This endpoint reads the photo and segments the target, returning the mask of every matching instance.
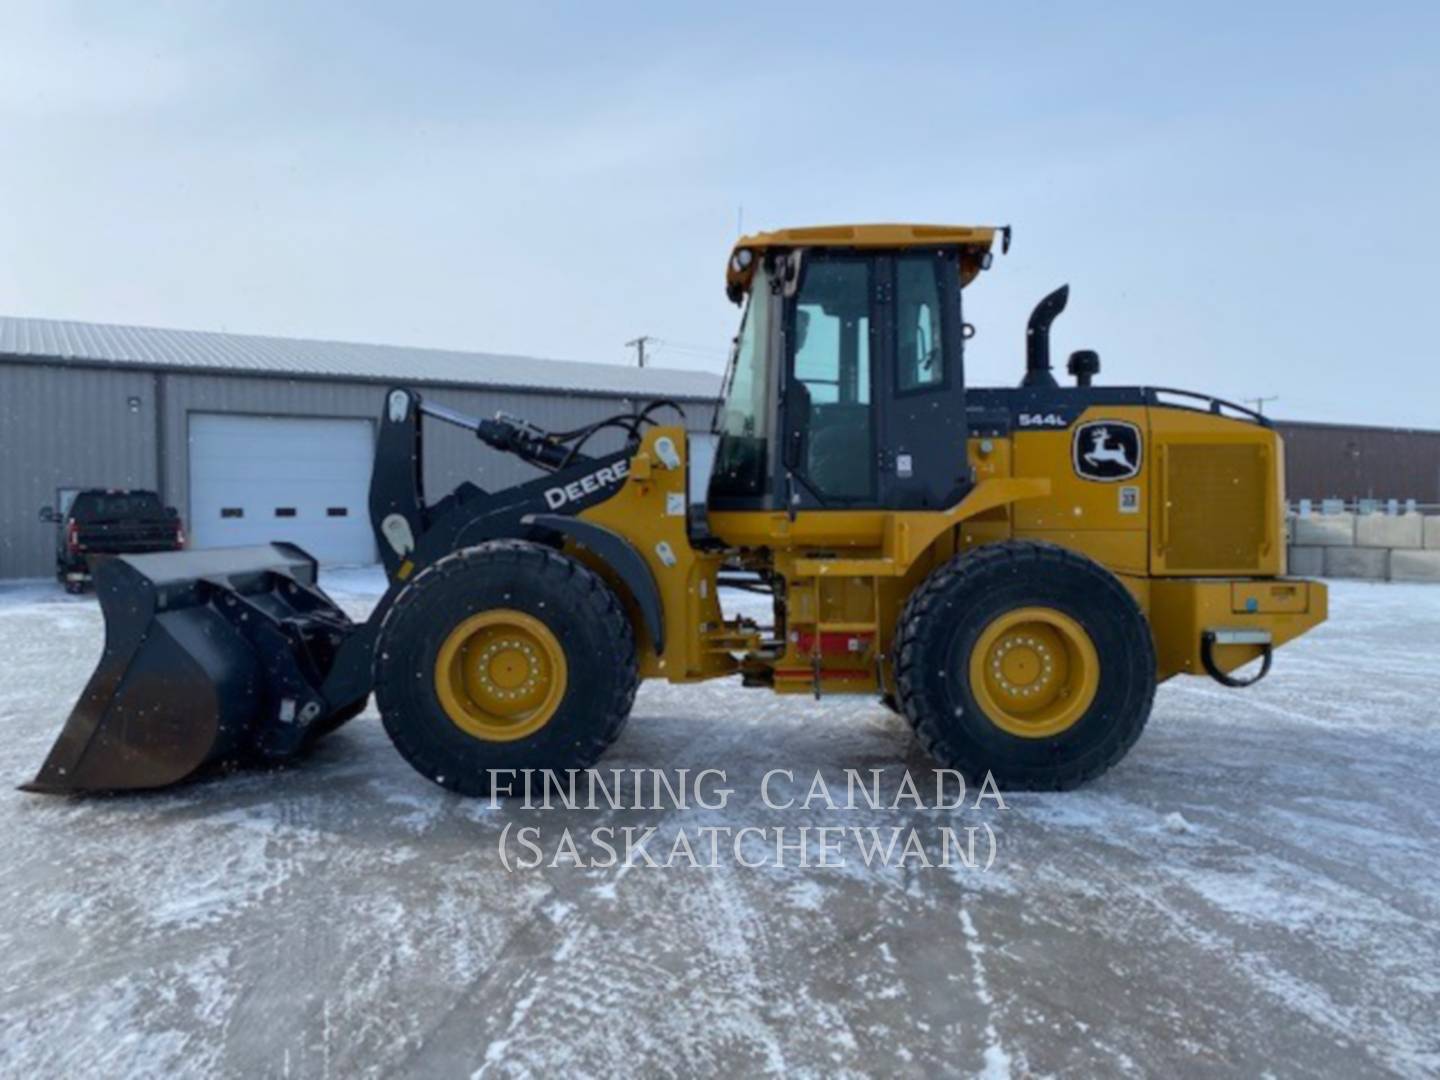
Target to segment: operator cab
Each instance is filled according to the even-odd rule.
[[[913,226],[852,226],[767,233],[741,239],[732,255],[726,281],[731,298],[746,305],[715,423],[719,441],[707,502],[715,509],[940,509],[957,503],[969,486],[962,345],[970,330],[962,320],[961,287],[986,265],[996,229]]]

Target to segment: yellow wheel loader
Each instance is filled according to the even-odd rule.
[[[1069,357],[1075,386],[1058,386],[1049,364],[1049,328],[1068,300],[1063,287],[1041,301],[1028,322],[1024,381],[1014,390],[965,386],[963,290],[1010,244],[1009,228],[882,225],[790,229],[741,238],[727,262],[727,295],[745,310],[711,433],[688,433],[676,405],[664,401],[574,432],[547,432],[514,417],[469,418],[397,387],[384,395],[369,506],[390,586],[367,621],[355,626],[317,586],[315,561],[293,545],[116,557],[95,567],[107,635],[101,662],[30,790],[60,792],[160,787],[217,764],[284,761],[363,709],[372,691],[393,744],[423,775],[459,793],[484,794],[498,770],[587,768],[619,734],[643,677],[682,683],[727,677],[778,693],[877,695],[908,720],[935,762],[1014,788],[1065,789],[1096,777],[1121,759],[1143,731],[1159,680],[1200,673],[1236,687],[1268,672],[1273,650],[1326,618],[1324,585],[1285,577],[1281,441],[1259,414],[1204,395],[1156,388],[1095,386],[1099,357],[1085,350]],[[421,486],[426,422],[454,423],[538,468],[536,479],[495,492],[468,482],[432,503]],[[772,596],[773,627],[724,616],[719,595],[731,583]],[[595,452],[602,430],[624,446]],[[1235,671],[1255,660],[1260,671],[1242,680]]]

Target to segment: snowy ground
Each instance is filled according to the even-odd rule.
[[[1440,1072],[1440,819],[1434,795],[1440,732],[1440,588],[1335,583],[1330,623],[1281,653],[1268,682],[1242,694],[1189,678],[1162,687],[1149,730],[1124,764],[1089,789],[1055,796],[1010,796],[1007,810],[770,810],[760,802],[760,778],[772,767],[793,770],[799,795],[817,769],[843,793],[845,768],[884,768],[889,793],[903,771],[929,776],[902,722],[870,700],[779,700],[731,685],[643,687],[631,724],[604,767],[724,768],[734,795],[727,810],[531,810],[456,799],[414,774],[392,750],[372,711],[331,738],[305,763],[282,772],[227,777],[156,795],[83,800],[24,795],[8,787],[33,775],[98,655],[102,628],[96,604],[37,583],[0,586],[0,866],[0,1075],[267,1075],[716,1073],[897,1074],[1434,1075]],[[852,849],[843,868],[741,867],[723,845],[718,867],[504,869],[497,845],[505,826],[539,825],[547,853],[565,826],[582,833],[598,824],[657,828],[646,849],[665,854],[678,830],[714,826],[942,827],[988,824],[997,842],[993,867],[864,866]],[[376,575],[349,571],[326,582],[356,615],[368,609]]]

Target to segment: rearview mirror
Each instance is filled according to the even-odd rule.
[[[44,523],[49,523],[53,524],[60,519],[53,508],[49,506],[40,507],[39,514],[39,520]]]
[[[811,317],[810,312],[802,309],[797,309],[794,314],[794,345],[793,352],[797,354],[803,350],[807,341]]]

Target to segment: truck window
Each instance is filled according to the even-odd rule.
[[[157,494],[140,492],[120,493],[82,493],[75,498],[70,515],[80,522],[91,522],[125,520],[164,520],[165,514]]]

